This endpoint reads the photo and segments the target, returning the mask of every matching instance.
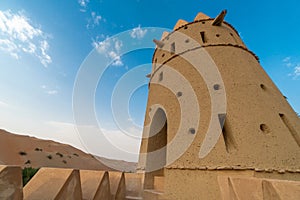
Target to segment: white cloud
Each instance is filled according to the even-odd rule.
[[[294,62],[291,56],[287,56],[289,57],[285,57],[282,61],[285,66],[291,68],[293,68],[293,72],[288,74],[290,76],[294,78],[292,79],[298,79],[300,76],[300,63],[298,62]]]
[[[300,77],[300,65],[297,65],[294,69],[294,78],[296,78]]]
[[[293,65],[291,61],[291,57],[289,56],[287,57],[286,57],[282,60],[285,66],[287,67],[291,67]]]
[[[34,26],[30,20],[21,12],[14,13],[10,10],[5,11],[0,11],[0,51],[6,52],[14,58],[19,59],[22,53],[30,54],[38,58],[45,67],[52,62],[51,58],[48,53],[49,47],[47,40],[46,34],[38,27]]]
[[[52,62],[52,61],[51,57],[47,54],[48,48],[49,50],[49,45],[47,41],[45,40],[44,40],[40,42],[40,46],[41,54],[43,55],[39,55],[40,60],[43,65],[46,66]]]
[[[35,47],[37,46],[32,43],[31,43],[29,44],[28,44],[27,48],[25,47],[22,48],[23,51],[27,53],[30,53],[31,54],[35,52],[37,48]]]
[[[121,41],[117,40],[116,40],[114,45],[115,45],[116,52],[117,50],[119,52],[121,49],[123,45],[123,43]]]
[[[139,26],[135,28],[131,31],[130,36],[135,39],[141,39],[146,35],[147,31],[146,29],[142,29],[140,25]]]
[[[105,19],[102,19],[102,16],[96,14],[96,12],[92,11],[91,13],[91,17],[90,17],[87,19],[87,23],[86,28],[89,29],[93,29],[94,27],[99,25],[101,20],[105,21]]]
[[[291,58],[289,55],[287,58],[286,56],[283,60],[283,62],[288,62],[292,59]]]
[[[49,95],[54,95],[58,93],[58,91],[56,90],[49,90],[45,92]]]
[[[86,8],[89,2],[89,0],[78,0],[79,5],[84,8]]]
[[[100,42],[98,42],[94,41],[92,45],[95,47],[93,48],[96,48],[99,53],[106,53],[110,47],[111,45],[110,46],[110,41],[107,39],[104,40]]]
[[[123,45],[122,41],[116,39],[112,40],[108,39],[103,40],[105,41],[98,42],[94,41],[92,44],[97,50],[100,54],[103,54],[108,57],[112,59],[113,61],[112,65],[115,66],[123,66],[123,63],[120,56],[120,52]]]
[[[50,95],[54,95],[58,94],[58,90],[54,89],[50,89],[49,87],[45,85],[42,85],[40,86],[46,94]]]
[[[80,6],[84,7],[88,7],[87,6],[89,2],[89,0],[79,0]]]
[[[123,63],[119,55],[114,51],[111,51],[108,53],[109,57],[113,59],[113,65],[118,66],[122,66],[123,64]]]
[[[91,13],[94,24],[99,25],[99,23],[102,18],[100,15],[96,15],[96,14],[97,13],[93,12]]]
[[[0,39],[0,51],[3,51],[8,53],[13,57],[16,59],[19,59],[19,57],[17,53],[18,49],[17,45],[13,42],[8,39]]]

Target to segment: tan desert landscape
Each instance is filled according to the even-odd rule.
[[[0,129],[0,164],[7,165],[17,165],[23,168],[28,167],[38,168],[43,167],[72,168],[91,170],[115,170],[105,165],[98,160],[105,159],[105,163],[109,163],[110,166],[120,166],[124,167],[124,171],[135,171],[136,163],[134,163],[98,157],[97,158],[93,155],[86,153],[69,145],[63,144],[49,140],[44,140],[32,137],[14,134]]]

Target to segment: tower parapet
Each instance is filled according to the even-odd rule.
[[[152,61],[156,67],[158,67],[165,62],[175,56],[196,48],[200,48],[216,46],[230,46],[242,49],[251,53],[258,60],[257,56],[249,50],[247,48],[241,39],[238,33],[233,26],[228,23],[224,21],[221,26],[219,25],[213,25],[215,18],[210,18],[202,13],[200,13],[196,16],[195,21],[189,23],[183,20],[179,19],[174,27],[174,31],[170,33],[164,33],[161,40],[165,45],[161,48],[156,48],[153,57]],[[178,33],[187,36],[178,39]],[[198,44],[195,46],[190,44],[190,40],[196,41],[192,44]],[[154,68],[153,71],[154,72],[156,68]]]

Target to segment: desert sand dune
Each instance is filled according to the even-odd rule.
[[[39,139],[32,137],[20,135],[13,134],[6,131],[0,129],[0,164],[11,165],[18,165],[22,167],[32,167],[36,168],[43,167],[75,168],[79,169],[102,170],[115,170],[100,162],[95,156],[86,153],[69,145],[63,144],[49,140],[45,140]],[[124,171],[134,171],[135,169],[136,163],[132,163],[123,161],[105,159],[116,165],[120,166],[120,165],[124,166]]]

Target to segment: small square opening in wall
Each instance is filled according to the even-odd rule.
[[[261,89],[266,90],[266,86],[264,84],[260,84]]]
[[[195,134],[196,132],[194,128],[190,128],[189,131],[190,134]]]
[[[184,94],[183,93],[179,91],[180,92],[177,92],[176,96],[179,97],[180,97]]]
[[[260,124],[260,130],[264,133],[270,133],[271,131],[269,127],[265,124]]]
[[[218,84],[214,84],[213,88],[215,89],[213,90],[219,90],[220,89],[220,85]]]

